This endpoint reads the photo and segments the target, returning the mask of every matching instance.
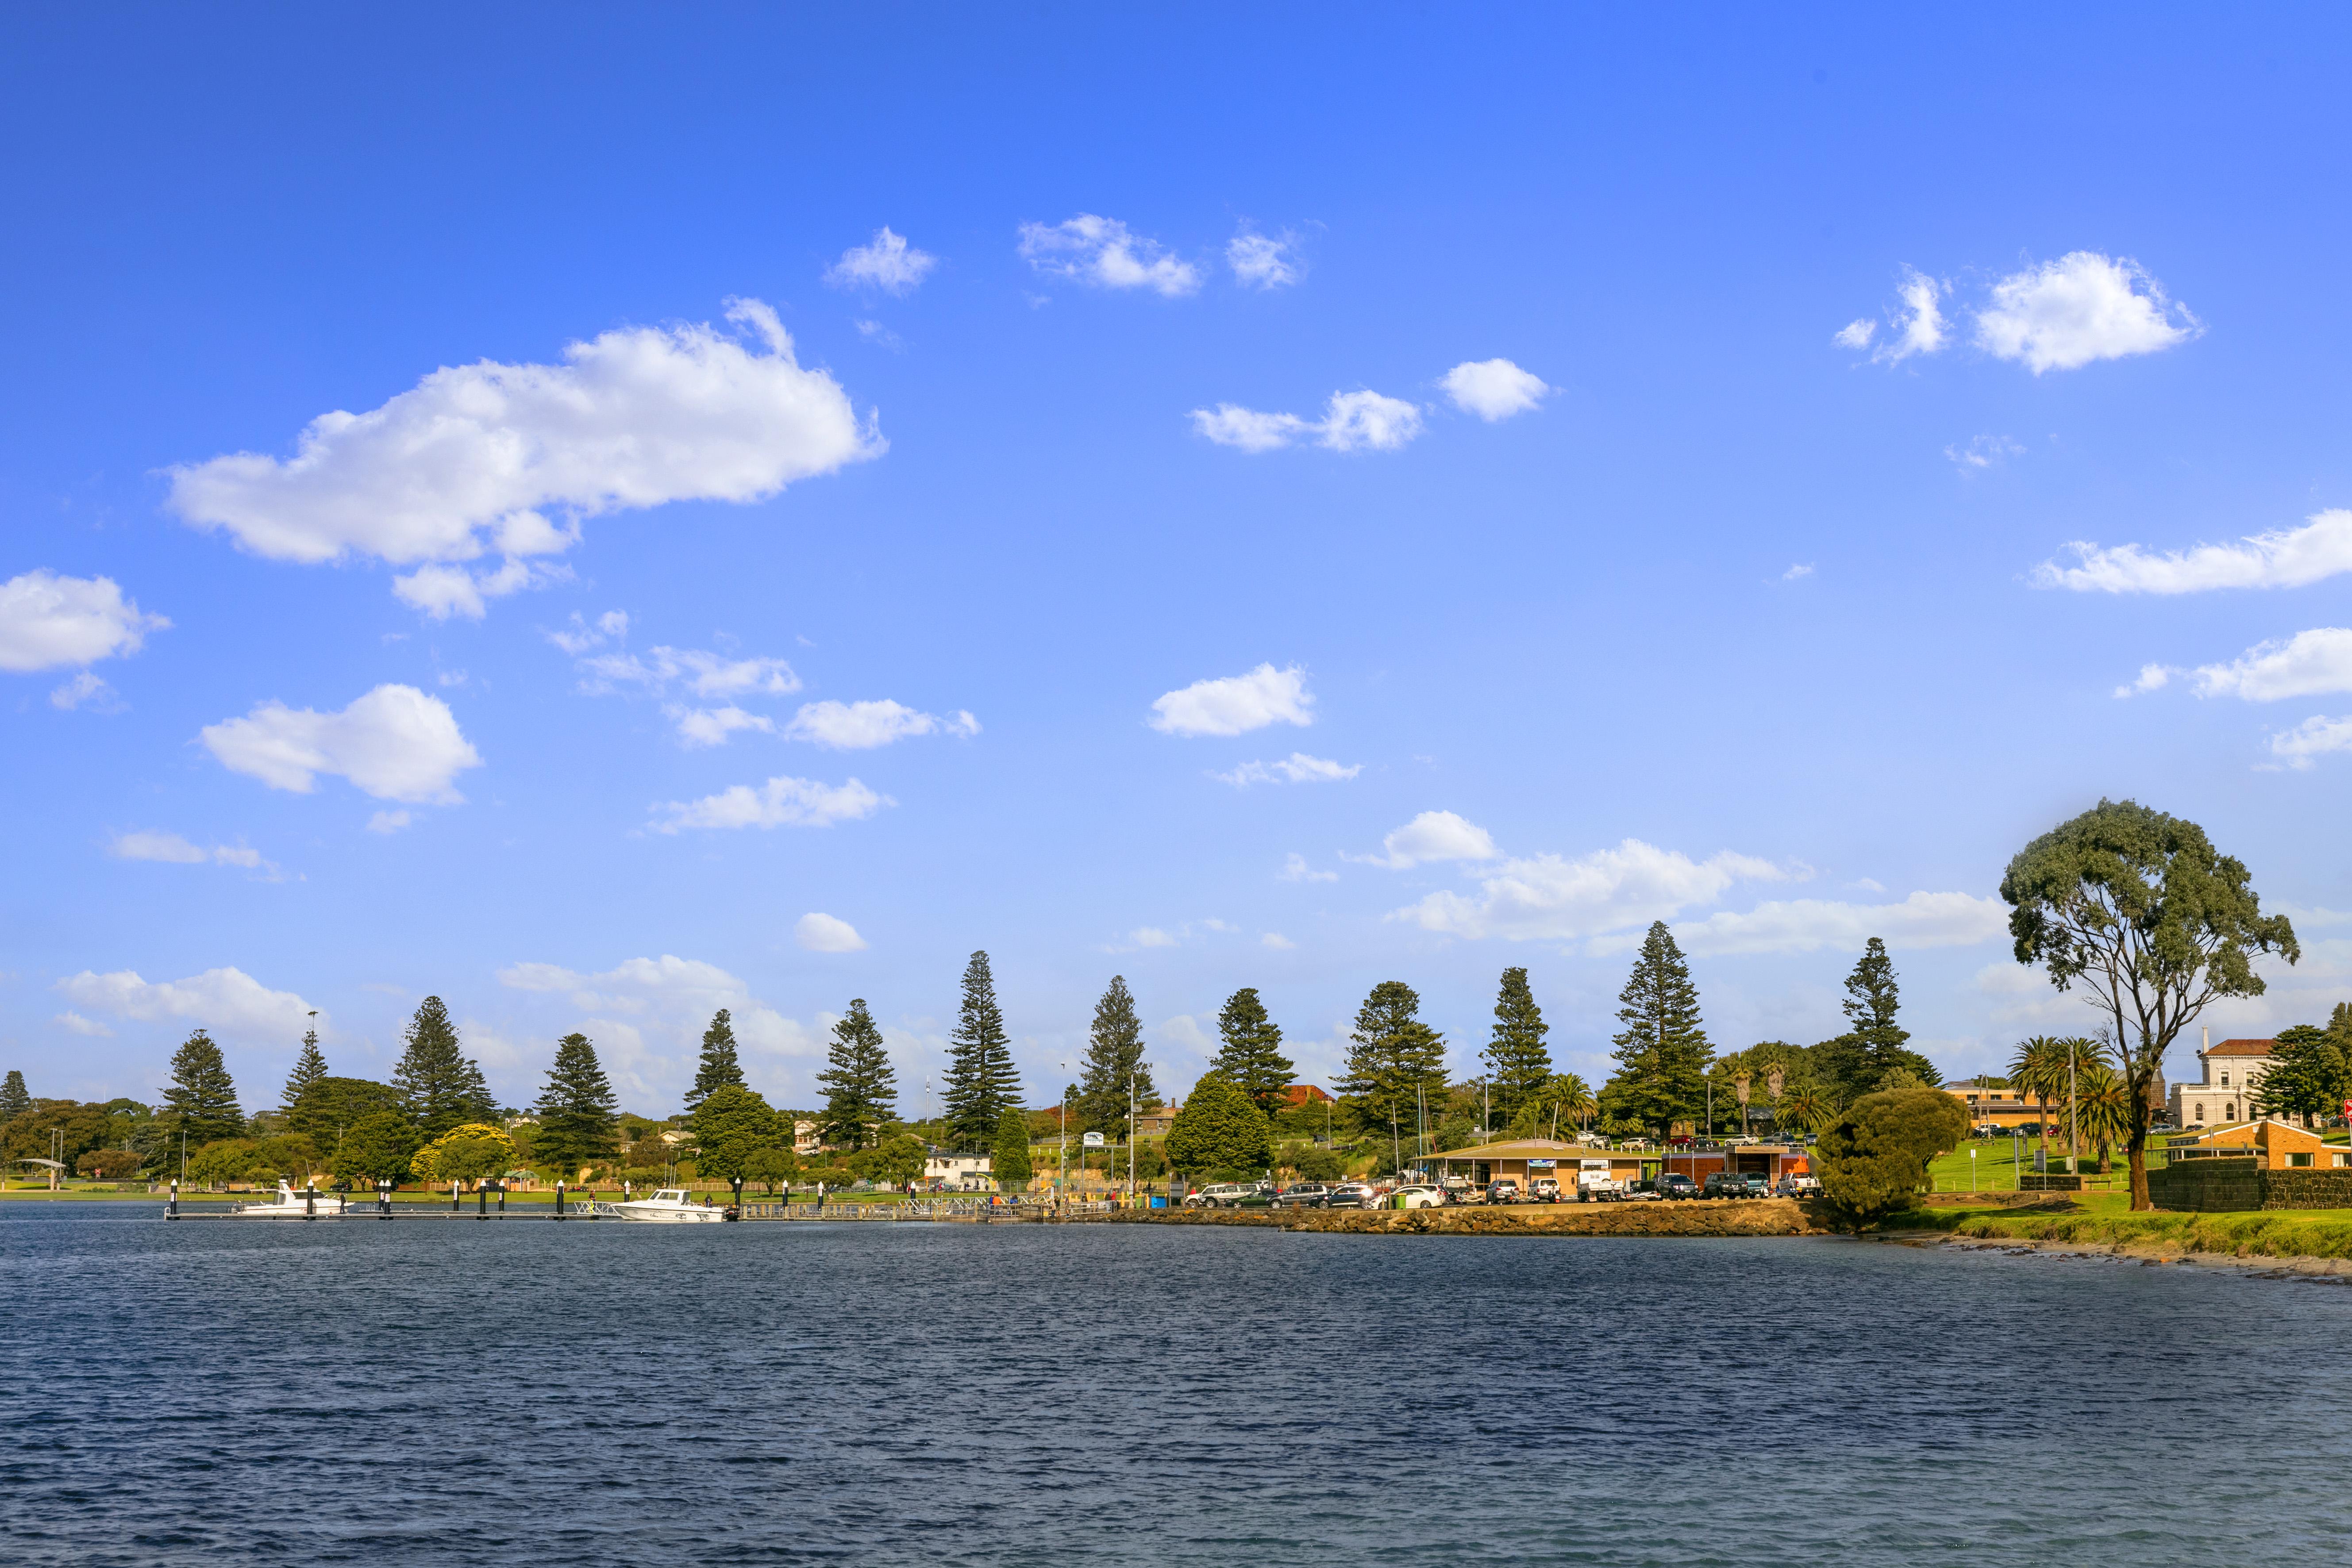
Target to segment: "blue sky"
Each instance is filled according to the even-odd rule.
[[[1503,967],[1528,966],[1561,1062],[1600,1081],[1631,936],[1656,917],[1682,930],[1717,1042],[1823,1039],[1863,939],[1888,939],[1917,1043],[1955,1074],[2088,1015],[2010,963],[1993,891],[2011,852],[2105,793],[2195,818],[2297,919],[2307,956],[2265,998],[2213,1013],[2226,1033],[2316,1018],[2352,987],[2337,831],[2352,756],[2352,481],[2345,442],[2344,24],[2329,13],[1817,12],[1807,21],[1459,7],[888,9],[414,7],[373,16],[83,7],[0,20],[0,174],[15,242],[0,253],[0,657],[12,865],[0,903],[0,1058],[47,1095],[152,1094],[177,1039],[209,1025],[252,1104],[270,1104],[310,1009],[338,1071],[384,1073],[417,998],[443,995],[502,1095],[528,1100],[561,1032],[588,1031],[637,1110],[671,1110],[710,1009],[735,1009],[755,1085],[804,1105],[832,1016],[863,996],[888,1030],[913,1109],[938,1067],[966,955],[989,950],[1031,1093],[1051,1099],[1113,972],[1136,989],[1163,1084],[1191,1082],[1223,998],[1258,986],[1310,1073],[1328,1081],[1353,1008],[1378,980],[1411,982],[1469,1073]]]

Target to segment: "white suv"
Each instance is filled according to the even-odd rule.
[[[1183,1199],[1183,1207],[1238,1207],[1243,1199],[1255,1195],[1256,1188],[1252,1185],[1234,1183],[1211,1185]]]

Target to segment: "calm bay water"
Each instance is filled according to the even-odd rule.
[[[0,1211],[0,1382],[7,1403],[0,1527],[8,1560],[34,1563],[1351,1563],[1811,1564],[2228,1563],[2352,1559],[2352,1501],[2342,1480],[2352,1411],[2352,1289],[2210,1272],[1832,1242],[1356,1238],[1214,1228],[479,1223],[162,1224],[152,1206],[10,1206]]]

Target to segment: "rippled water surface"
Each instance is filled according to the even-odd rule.
[[[8,1561],[42,1563],[672,1563],[1672,1564],[2153,1563],[2352,1560],[2344,1459],[2352,1422],[2352,1290],[2224,1273],[1820,1241],[1342,1237],[1198,1228],[751,1224],[681,1228],[530,1222],[160,1223],[149,1205],[7,1205],[0,1218],[0,1381],[7,1406],[0,1531]]]

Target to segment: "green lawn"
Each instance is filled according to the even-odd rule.
[[[2227,1214],[2129,1213],[2112,1203],[2075,1213],[2037,1216],[1960,1212],[1955,1222],[1937,1226],[1966,1238],[2151,1246],[2171,1251],[2254,1257],[2352,1258],[2352,1209],[2267,1211]]]

